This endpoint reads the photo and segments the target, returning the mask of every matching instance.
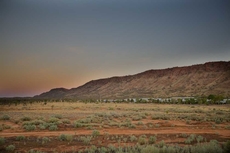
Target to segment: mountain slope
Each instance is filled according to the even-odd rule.
[[[103,98],[101,99],[110,98],[119,98],[142,97],[161,97],[184,96],[196,96],[214,94],[220,94],[226,96],[230,96],[230,62],[208,62],[208,63],[196,65],[181,67],[167,68],[169,69],[151,70],[147,71],[134,75],[119,77],[115,77],[103,79],[95,80],[89,82],[77,88],[67,89],[54,89],[48,92],[47,92],[35,97],[42,98],[80,98],[78,99],[92,98],[96,99]]]

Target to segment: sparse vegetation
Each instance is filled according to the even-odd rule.
[[[79,102],[74,103],[70,102],[53,103],[47,102],[47,104],[37,102],[24,107],[31,107],[28,110],[23,108],[18,103],[17,107],[11,106],[12,111],[3,111],[9,107],[0,106],[0,115],[8,114],[11,120],[2,120],[0,125],[2,137],[0,138],[0,148],[6,149],[8,145],[15,145],[14,152],[19,152],[22,150],[33,153],[50,152],[80,152],[84,153],[89,152],[117,152],[121,153],[130,152],[136,152],[141,153],[154,151],[155,152],[174,152],[183,153],[187,152],[191,153],[199,151],[204,151],[228,152],[229,143],[223,135],[227,137],[229,129],[228,127],[230,122],[229,109],[225,105],[214,106],[177,105],[181,107],[176,107],[172,105],[162,104],[150,104],[146,103],[140,104],[108,103],[93,103],[87,102],[87,104]],[[178,128],[182,127],[186,130],[186,133],[179,134]],[[161,130],[173,130],[169,133],[165,134]],[[53,104],[55,109],[52,111],[47,111]],[[37,147],[32,151],[30,146]],[[51,148],[54,144],[59,144],[55,147]],[[210,133],[205,133],[206,128]],[[108,109],[110,104],[112,109]],[[215,138],[217,141],[210,140]],[[159,132],[159,135],[153,135]],[[199,133],[195,133],[199,129]],[[203,135],[200,131],[204,131]],[[38,135],[41,131],[41,136]],[[172,144],[179,144],[174,146]]]
[[[155,143],[157,139],[156,136],[150,136],[148,142],[150,144],[154,144]]]
[[[49,142],[51,140],[47,137],[43,137],[42,140],[42,144],[45,144]]]
[[[5,142],[5,138],[4,137],[0,137],[0,145],[3,145]]]
[[[58,129],[57,125],[53,124],[55,125],[51,125],[49,128],[50,131],[54,131],[58,130]]]
[[[6,151],[14,151],[15,150],[15,146],[13,145],[9,145],[6,147]]]
[[[17,135],[16,140],[19,141],[25,140],[25,136],[21,135],[22,136],[18,136]]]
[[[10,120],[10,116],[6,114],[5,114],[1,116],[1,120]]]
[[[32,131],[36,129],[36,125],[32,125],[28,124],[30,125],[24,125],[24,129],[26,129],[28,131]]]
[[[96,130],[95,129],[92,133],[92,136],[95,137],[99,136],[100,134],[100,132]]]

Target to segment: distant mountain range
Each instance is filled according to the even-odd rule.
[[[227,62],[222,61],[218,62],[208,62],[208,63],[189,66],[168,68],[166,69],[149,70],[138,74],[126,76],[106,78],[97,80],[93,80],[83,85],[76,88],[69,89],[61,88],[56,88],[49,91],[36,96],[33,98],[45,98],[49,99],[54,98],[66,98],[89,99],[117,99],[132,98],[155,97],[163,97],[186,96],[200,96],[212,94],[226,96],[230,96],[230,61]]]

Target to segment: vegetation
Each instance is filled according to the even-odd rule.
[[[15,146],[13,145],[9,145],[6,147],[6,151],[14,151],[15,150]]]
[[[227,105],[178,105],[176,108],[175,105],[159,104],[147,104],[137,103],[133,104],[117,103],[104,103],[100,102],[96,103],[68,102],[51,102],[47,101],[45,105],[44,102],[36,102],[32,104],[20,104],[8,106],[9,105],[1,105],[0,112],[1,119],[3,115],[7,114],[11,118],[8,120],[1,120],[0,129],[1,129],[0,146],[0,152],[10,152],[10,149],[6,150],[9,145],[14,145],[14,152],[18,152],[25,151],[33,153],[52,152],[80,152],[84,153],[93,152],[103,152],[107,153],[114,152],[132,152],[136,153],[153,152],[176,152],[180,153],[207,152],[229,152],[229,141],[221,135],[229,132],[230,119],[229,110]],[[177,129],[182,125],[188,132],[182,134]],[[161,131],[166,129],[175,130],[175,132],[165,134]],[[211,133],[197,133],[197,130],[204,131],[207,129]],[[50,111],[52,104],[56,110]],[[161,134],[153,135],[158,132]],[[37,149],[31,149],[32,146]],[[42,135],[38,136],[41,131]]]
[[[6,114],[5,114],[1,116],[1,120],[10,120],[10,116]]]
[[[50,131],[54,131],[58,130],[58,129],[57,125],[51,125],[49,128]]]
[[[100,132],[96,130],[95,129],[92,133],[92,136],[95,137],[99,136],[100,134]]]
[[[17,135],[16,140],[19,141],[25,140],[25,136],[21,135],[23,136],[18,136]]]
[[[73,135],[65,134],[60,134],[62,135],[58,135],[60,136],[58,137],[60,141],[67,141],[71,142],[73,139]]]
[[[149,144],[154,144],[156,141],[157,140],[156,136],[150,136],[149,138],[149,142],[148,140]]]
[[[0,137],[0,145],[3,145],[5,142],[5,138],[4,137]]]

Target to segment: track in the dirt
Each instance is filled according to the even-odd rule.
[[[102,134],[107,133],[111,135],[130,135],[135,134],[133,135],[152,134],[178,134],[182,133],[191,134],[218,134],[220,137],[225,138],[230,138],[230,131],[228,130],[220,129],[222,130],[195,129],[182,128],[178,128],[158,129],[119,129],[113,128],[115,129],[110,128],[110,129],[97,130]],[[90,135],[92,134],[92,130],[78,129],[74,130],[58,131],[47,131],[19,132],[2,132],[1,131],[0,136],[9,137],[17,136],[21,135],[28,136],[57,136],[61,134],[83,135]]]

